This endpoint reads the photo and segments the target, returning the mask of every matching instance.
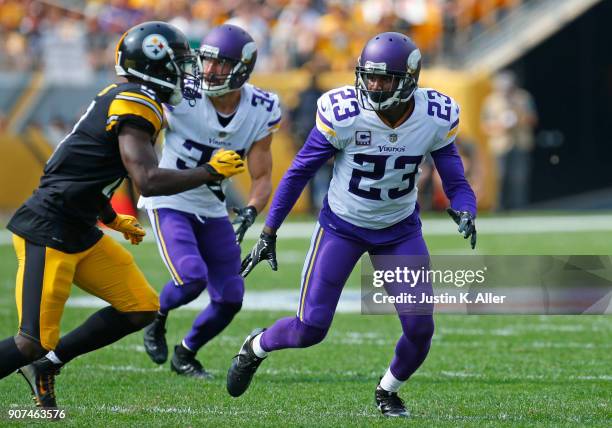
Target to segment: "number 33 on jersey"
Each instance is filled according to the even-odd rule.
[[[417,184],[420,171],[419,166],[428,153],[439,149],[453,142],[457,134],[459,121],[459,107],[453,99],[437,91],[426,88],[417,89],[414,94],[415,105],[413,113],[405,122],[395,128],[391,128],[382,121],[375,112],[361,109],[353,86],[346,86],[329,91],[319,98],[317,108],[316,127],[339,152],[336,156],[333,178],[328,195],[329,205],[336,214],[353,224],[371,229],[380,229],[396,223],[407,217],[414,211],[417,198]]]

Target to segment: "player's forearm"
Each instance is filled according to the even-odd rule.
[[[270,176],[266,174],[266,176],[256,179],[252,182],[248,205],[255,207],[258,213],[259,213],[264,209],[268,202],[270,198],[272,191],[272,185]]]
[[[269,214],[266,220],[266,226],[273,230],[277,230],[283,222],[297,201],[309,180],[313,177],[317,170],[329,159],[334,156],[337,151],[316,128],[313,128],[307,140],[302,148],[297,154],[288,170],[283,177],[274,195]]]
[[[475,195],[465,176],[463,164],[454,143],[452,143],[444,147],[431,153],[434,162],[442,181],[444,191],[451,203],[451,207],[460,211],[467,211],[471,213],[475,216],[477,212],[477,205]]]
[[[176,170],[156,167],[148,170],[139,180],[135,180],[138,187],[142,195],[146,197],[151,196],[168,195],[178,193],[189,190],[210,182],[217,181],[219,178],[208,172],[205,168],[201,167],[185,170]]]

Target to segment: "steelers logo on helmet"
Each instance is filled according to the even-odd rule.
[[[142,45],[142,49],[145,55],[149,58],[153,60],[158,60],[163,58],[167,53],[169,45],[165,37],[161,35],[157,34],[151,34],[144,39]]]

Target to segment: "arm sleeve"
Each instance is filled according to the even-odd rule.
[[[444,191],[449,200],[453,209],[461,211],[467,211],[476,216],[477,210],[476,198],[474,193],[465,176],[463,165],[455,144],[451,143],[440,149],[430,152],[442,181]]]
[[[117,215],[111,204],[110,199],[105,198],[102,206],[98,216],[99,219],[102,223],[107,224],[111,223],[115,219]]]
[[[444,121],[444,126],[441,127],[440,133],[433,146],[431,149],[433,151],[440,149],[446,146],[451,144],[455,141],[459,128],[459,123],[460,107],[452,98],[448,97],[451,100],[449,112],[449,122]]]
[[[163,125],[163,111],[161,105],[154,100],[143,93],[132,91],[125,91],[116,95],[109,107],[106,130],[111,131],[118,132],[122,125],[129,123],[131,125],[144,130],[156,136]]]
[[[285,219],[293,207],[307,183],[321,166],[329,159],[335,155],[338,150],[332,146],[322,133],[315,126],[310,133],[304,145],[297,154],[288,170],[283,177],[275,193],[266,221],[266,225],[274,229],[278,229]]]
[[[272,109],[270,113],[267,117],[265,121],[262,125],[254,141],[259,141],[268,135],[273,133],[277,131],[280,127],[280,123],[282,118],[282,113],[280,103],[278,97],[275,95],[273,95],[273,102]]]

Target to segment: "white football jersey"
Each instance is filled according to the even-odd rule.
[[[380,119],[376,112],[362,109],[359,105],[354,86],[345,86],[327,92],[318,99],[316,125],[330,143],[339,150],[335,159],[333,175],[328,194],[329,206],[336,215],[354,225],[370,229],[380,229],[394,225],[413,213],[417,199],[417,184],[420,172],[419,166],[429,152],[437,150],[453,142],[458,130],[459,107],[453,99],[432,89],[420,88],[414,93],[415,103],[414,111],[408,119],[396,128],[391,128]]]
[[[276,131],[280,126],[281,112],[278,96],[274,93],[266,92],[248,83],[241,88],[241,98],[233,118],[226,127],[221,126],[217,117],[217,113],[209,98],[203,95],[192,108],[185,100],[172,109],[164,105],[167,126],[161,160],[159,166],[163,168],[178,169],[193,168],[204,164],[210,159],[214,152],[221,148],[236,151],[244,158],[253,143]],[[170,208],[207,217],[217,218],[228,216],[223,192],[228,180],[223,180],[221,186],[205,185],[175,195],[141,198],[138,205],[148,209],[163,208]]]

